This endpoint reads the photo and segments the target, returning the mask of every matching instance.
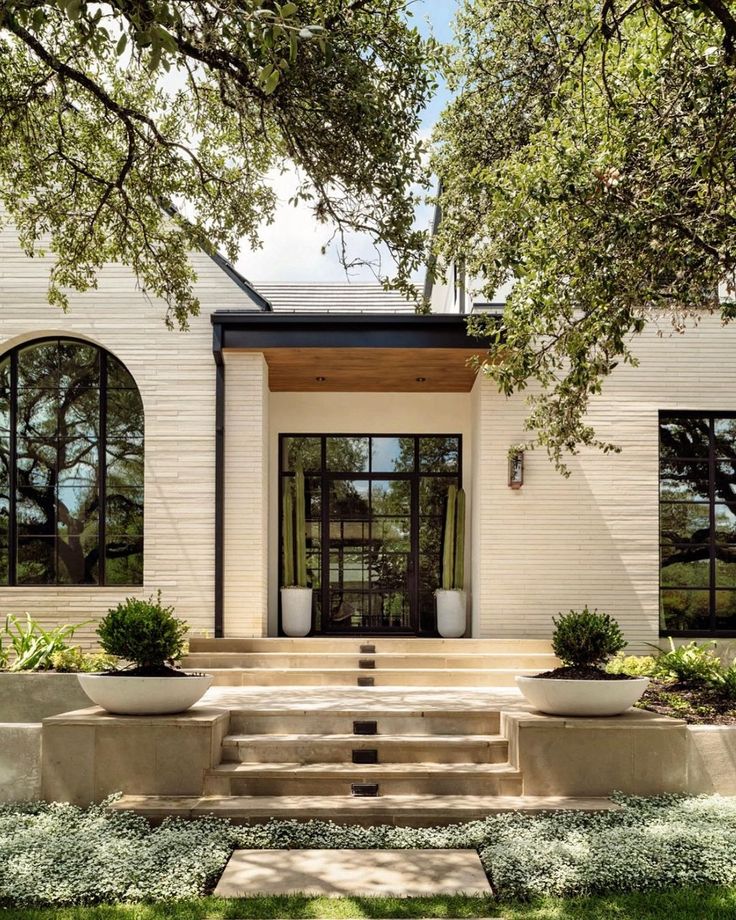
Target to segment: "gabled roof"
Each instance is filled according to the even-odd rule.
[[[415,314],[415,305],[397,291],[387,291],[379,283],[293,283],[255,282],[254,287],[270,304],[274,312],[289,313],[324,313]]]

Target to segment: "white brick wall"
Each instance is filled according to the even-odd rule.
[[[102,273],[98,290],[73,295],[67,315],[45,302],[49,258],[28,259],[19,248],[11,227],[0,232],[0,352],[26,340],[54,333],[86,338],[111,351],[127,365],[140,388],[145,408],[145,584],[141,590],[87,587],[0,587],[0,611],[21,614],[27,611],[47,624],[97,618],[130,592],[146,596],[161,587],[164,600],[175,605],[179,614],[192,624],[193,632],[213,629],[214,567],[214,481],[215,371],[209,314],[213,309],[248,305],[244,295],[207,256],[195,255],[202,315],[193,319],[189,332],[169,331],[163,323],[164,305],[149,301],[136,287],[133,277],[123,266],[110,266]],[[81,633],[83,641],[91,639],[93,626]]]
[[[225,636],[262,636],[267,634],[268,561],[268,382],[266,361],[261,353],[225,352],[226,409],[225,418],[224,607]],[[273,528],[277,531],[278,523],[274,519]]]
[[[525,454],[525,485],[518,492],[507,487],[507,453],[509,445],[524,440],[525,398],[504,399],[485,379],[477,382],[473,395],[475,436],[477,446],[474,521],[475,554],[474,615],[481,636],[547,636],[556,612],[588,604],[612,613],[623,625],[633,648],[643,649],[658,636],[658,411],[669,409],[735,410],[736,401],[736,326],[722,326],[716,317],[707,316],[682,336],[648,330],[634,346],[641,363],[638,368],[619,367],[592,405],[590,419],[600,438],[618,443],[623,449],[619,455],[588,451],[568,463],[573,473],[567,481],[556,472],[542,451]]]

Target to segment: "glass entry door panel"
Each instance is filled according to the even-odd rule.
[[[411,598],[414,569],[412,549],[411,506],[412,482],[406,478],[388,480],[330,478],[328,495],[329,515],[329,570],[327,575],[328,597],[325,626],[328,631],[415,631]]]
[[[300,467],[305,474],[308,576],[314,591],[314,631],[319,634],[435,634],[434,590],[439,586],[444,517],[448,486],[461,484],[460,436],[360,436],[302,435],[280,437],[281,489]]]

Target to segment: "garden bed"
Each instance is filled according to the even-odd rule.
[[[707,725],[736,725],[736,705],[733,700],[726,699],[711,687],[701,684],[676,683],[653,679],[637,707],[659,714],[683,720],[690,724]]]
[[[160,902],[207,896],[212,890],[234,848],[383,848],[472,848],[478,851],[497,897],[503,900],[602,894],[607,892],[646,891],[703,885],[736,886],[736,800],[716,796],[688,797],[666,796],[650,799],[618,797],[623,809],[602,813],[561,812],[551,815],[505,814],[470,823],[440,828],[422,828],[338,826],[327,822],[279,822],[241,827],[222,819],[168,820],[153,828],[142,817],[97,806],[83,809],[61,804],[0,807],[0,907],[56,907],[102,903]]]

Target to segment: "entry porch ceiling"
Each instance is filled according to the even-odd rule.
[[[335,349],[286,348],[262,350],[269,368],[269,384],[271,391],[335,392],[470,392],[476,375],[475,369],[468,365],[468,359],[479,352],[459,349],[391,349],[357,348]]]
[[[224,311],[213,314],[215,355],[239,351],[262,353],[268,365],[270,390],[278,392],[437,392],[462,393],[471,391],[477,372],[470,359],[487,354],[485,341],[467,334],[466,317],[455,315],[429,315],[312,314],[234,313]]]

